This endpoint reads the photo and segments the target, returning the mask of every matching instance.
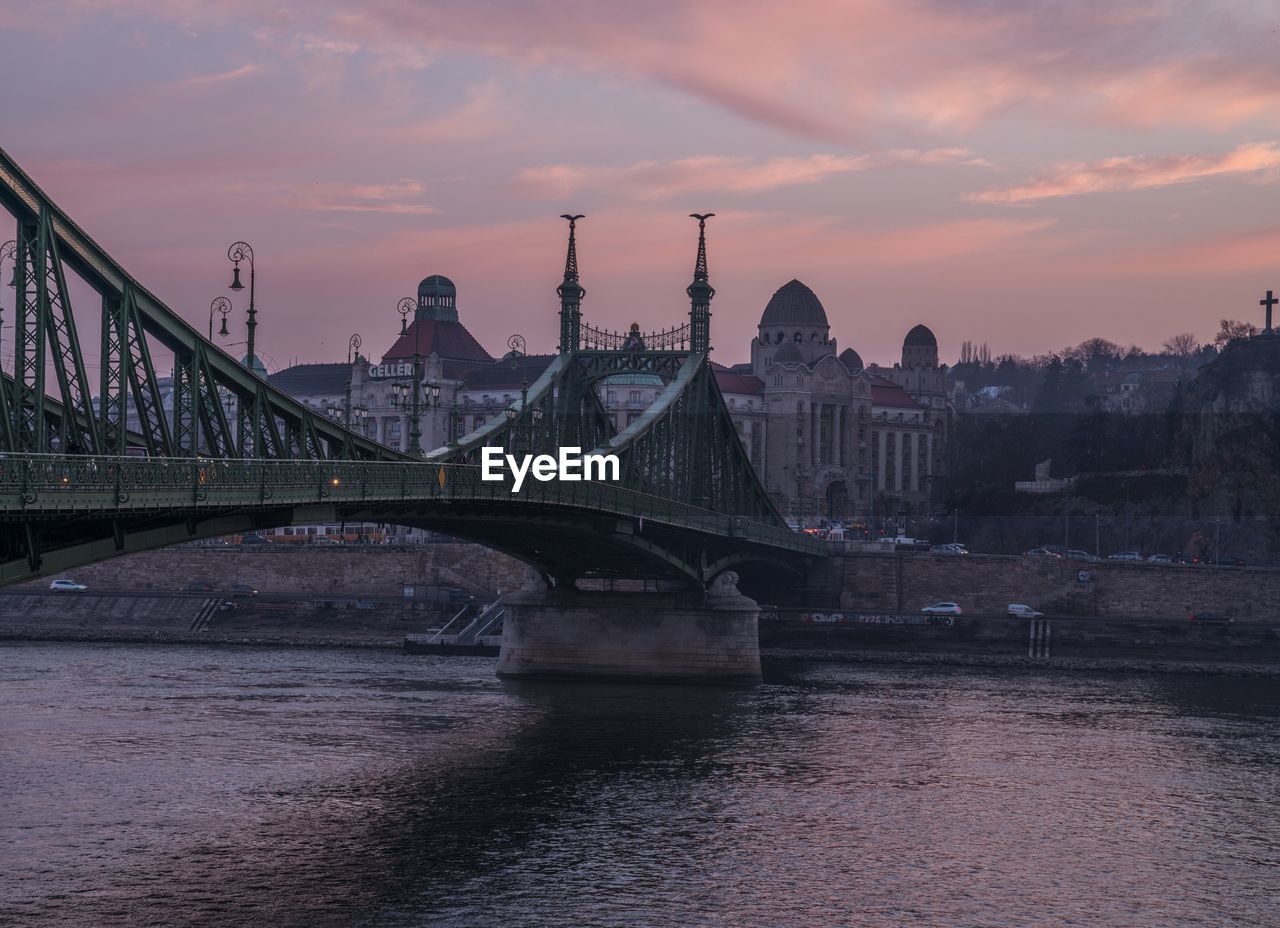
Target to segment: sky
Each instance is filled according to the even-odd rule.
[[[686,318],[697,234],[690,212],[716,212],[708,225],[715,359],[741,362],[768,297],[794,276],[823,301],[839,346],[854,346],[866,361],[894,362],[907,329],[922,321],[937,333],[943,362],[955,362],[963,340],[988,343],[992,353],[1042,354],[1096,336],[1152,348],[1179,331],[1209,341],[1223,316],[1260,322],[1262,292],[1280,287],[1280,5],[1271,0],[1030,0],[652,0],[618,3],[565,0],[379,0],[275,5],[245,0],[0,0],[0,145],[98,242],[173,309],[203,328],[213,297],[233,297],[232,331],[242,334],[246,295],[229,293],[228,244],[244,238],[257,252],[258,347],[273,364],[343,359],[353,331],[377,358],[400,329],[395,304],[430,273],[454,279],[462,321],[495,354],[518,332],[534,352],[554,350],[565,235],[561,212],[585,213],[577,231],[586,320],[595,326],[661,328]]]

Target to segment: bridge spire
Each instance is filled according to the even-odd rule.
[[[580,347],[581,301],[586,292],[579,281],[575,234],[576,221],[586,216],[580,214],[562,214],[561,217],[569,222],[569,234],[563,282],[556,289],[561,301],[560,318],[560,339],[559,350],[564,353],[574,352]]]
[[[716,214],[709,214],[690,214],[690,217],[698,220],[699,228],[698,248],[693,281],[686,291],[691,300],[690,325],[691,351],[697,353],[708,354],[710,350],[710,303],[716,291],[710,284],[706,252],[705,227],[707,220]]]

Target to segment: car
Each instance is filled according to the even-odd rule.
[[[936,554],[953,555],[967,555],[969,552],[963,545],[955,543],[932,545],[931,552]]]
[[[53,591],[79,592],[88,590],[87,585],[79,583],[69,579],[55,579],[50,584],[49,589]]]
[[[958,615],[962,614],[962,610],[959,604],[952,602],[940,602],[924,607],[921,611],[922,614],[936,615]]]
[[[1079,549],[1068,549],[1065,555],[1066,558],[1074,560],[1090,562],[1097,560],[1094,556],[1083,550]]]
[[[341,545],[342,541],[324,536],[317,536],[312,539],[312,545],[325,546],[334,546]]]
[[[1196,622],[1200,624],[1209,624],[1222,625],[1234,623],[1234,618],[1211,611],[1203,611],[1188,615],[1188,621]]]
[[[225,600],[218,607],[219,611],[227,612],[238,610],[238,604],[231,600]]]
[[[243,545],[262,545],[270,543],[260,534],[251,532],[243,535],[240,542]]]
[[[250,597],[258,595],[258,590],[246,584],[236,584],[231,587],[231,592],[233,596],[246,596]]]
[[[1024,556],[1031,557],[1044,557],[1057,558],[1062,556],[1043,547],[1037,547],[1024,552]]]
[[[1120,552],[1109,555],[1107,559],[1115,561],[1135,561],[1140,562],[1144,560],[1140,553],[1131,551]]]
[[[1025,604],[1015,603],[1010,603],[1007,607],[1007,614],[1011,616],[1030,618],[1039,618],[1044,614]]]
[[[1146,559],[1148,563],[1159,564],[1167,564],[1171,565],[1175,562],[1171,555],[1157,553],[1149,556]]]

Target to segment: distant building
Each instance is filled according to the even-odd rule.
[[[929,328],[917,324],[904,339],[902,361],[891,368],[867,366],[852,347],[838,353],[825,310],[811,289],[794,279],[775,292],[762,313],[751,347],[751,362],[719,372],[721,388],[753,461],[777,506],[791,518],[811,525],[822,519],[871,524],[918,513],[928,505],[934,480],[940,475],[952,408],[946,398],[945,371],[938,365],[937,342]]]
[[[1099,408],[1105,411],[1127,415],[1135,415],[1165,412],[1173,398],[1177,385],[1185,376],[1181,368],[1173,366],[1134,370],[1121,370],[1098,372],[1090,377]]]
[[[824,307],[808,287],[793,279],[767,302],[750,349],[751,362],[727,367],[715,365],[717,381],[750,458],[780,510],[798,522],[815,524],[822,519],[873,523],[919,513],[928,504],[934,480],[940,473],[952,409],[947,399],[945,369],[938,365],[937,342],[929,328],[918,324],[905,336],[901,364],[867,367],[851,348],[837,355]],[[415,316],[379,361],[358,357],[351,363],[299,364],[269,376],[271,382],[318,411],[339,410],[338,419],[359,406],[367,436],[407,452],[413,447],[411,404],[406,401],[417,355],[423,372],[419,448],[427,452],[469,433],[511,406],[542,375],[554,356],[510,353],[494,358],[459,319],[456,286],[447,278],[433,274],[419,285]],[[601,400],[619,430],[633,424],[665,386],[655,374],[624,373],[605,379],[600,388]]]

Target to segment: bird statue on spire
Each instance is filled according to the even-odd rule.
[[[693,281],[686,291],[691,300],[690,325],[690,346],[692,351],[699,353],[710,353],[710,302],[716,292],[709,282],[709,274],[706,253],[705,228],[707,220],[716,214],[708,214],[690,214],[690,217],[698,220],[699,228],[698,248]]]
[[[559,351],[564,352],[572,352],[577,350],[580,344],[581,302],[586,290],[580,285],[576,249],[575,229],[577,220],[585,218],[584,214],[561,214],[561,217],[569,222],[569,235],[563,281],[556,290],[561,302],[560,317],[560,338]]]

